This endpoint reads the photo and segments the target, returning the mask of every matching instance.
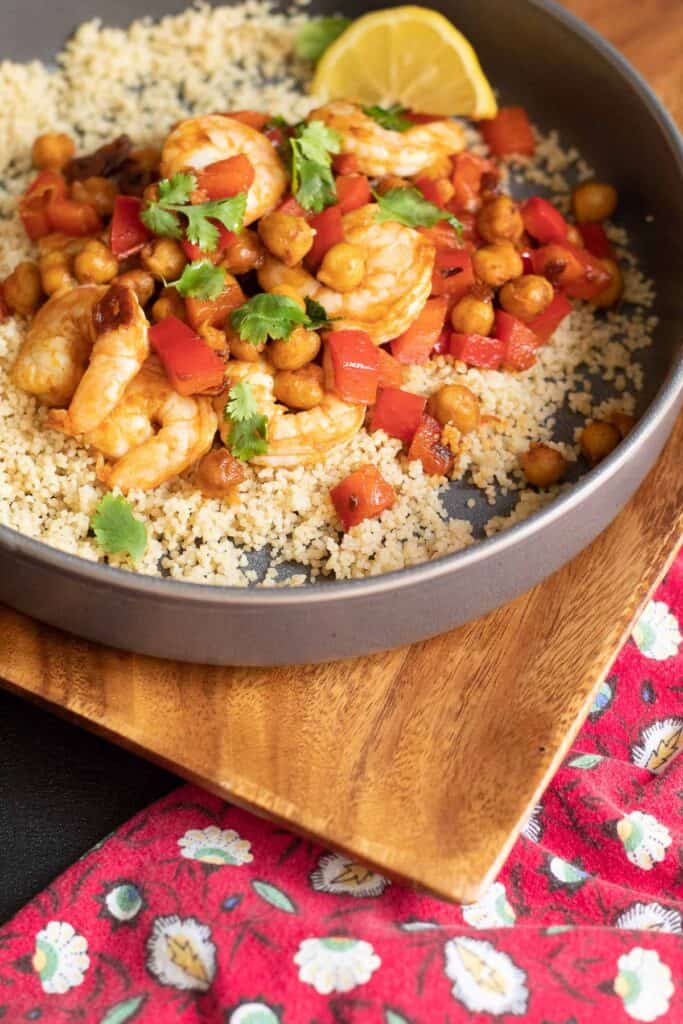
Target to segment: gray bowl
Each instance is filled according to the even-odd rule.
[[[617,52],[576,18],[547,0],[454,0],[433,5],[456,22],[474,44],[504,102],[524,105],[543,128],[558,127],[564,142],[576,145],[604,179],[614,182],[620,193],[620,220],[630,231],[644,271],[656,281],[660,324],[646,362],[646,385],[639,425],[610,457],[549,506],[517,526],[461,552],[419,566],[371,579],[310,585],[290,590],[265,590],[207,586],[141,576],[89,563],[0,526],[0,601],[45,622],[95,641],[146,654],[203,663],[268,665],[326,660],[372,652],[440,633],[508,601],[549,575],[583,548],[612,520],[652,466],[673,426],[683,391],[683,360],[680,347],[683,304],[680,269],[683,264],[683,148],[674,124],[646,84]],[[108,24],[124,25],[142,13],[138,0],[72,0],[68,5],[46,6],[42,0],[11,0],[4,22],[1,57],[50,60],[78,21],[98,15]],[[312,3],[315,12],[359,14],[369,9],[365,3]],[[153,16],[182,10],[184,0],[147,0],[143,10]]]

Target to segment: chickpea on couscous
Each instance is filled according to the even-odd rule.
[[[607,224],[619,200],[613,187],[585,177],[569,197],[575,224],[544,194],[517,199],[506,193],[516,152],[538,177],[549,145],[540,139],[541,162],[529,154],[530,125],[523,111],[488,122],[482,136],[460,121],[339,100],[303,112],[286,88],[262,111],[255,82],[252,106],[230,106],[227,89],[216,113],[203,96],[188,109],[154,102],[137,147],[125,133],[85,150],[60,122],[37,133],[30,149],[34,170],[10,215],[23,226],[29,258],[17,260],[2,282],[3,315],[22,335],[5,363],[6,387],[31,396],[38,405],[24,406],[44,441],[79,467],[86,531],[70,547],[126,565],[126,549],[109,545],[92,512],[107,489],[122,495],[116,508],[143,515],[154,538],[138,567],[198,579],[250,582],[241,551],[270,544],[278,558],[300,561],[316,574],[363,575],[431,557],[470,542],[468,522],[444,522],[439,490],[450,480],[463,479],[492,499],[495,488],[539,490],[538,503],[553,494],[578,456],[592,466],[611,452],[628,428],[634,403],[625,386],[602,411],[581,386],[581,363],[626,371],[637,390],[639,373],[630,353],[648,340],[642,317],[633,332],[634,344],[605,358],[587,339],[597,310],[617,307],[635,271],[618,260]],[[574,444],[554,442],[550,420],[565,399],[589,421]],[[260,18],[270,45],[284,21],[264,8],[244,14],[245,45],[256,47],[250,28]],[[185,496],[178,536],[161,518],[171,513],[167,495]],[[273,525],[252,526],[261,505],[275,501],[280,512],[266,512]],[[220,10],[188,12],[177,19],[220,20]],[[209,551],[191,554],[199,518]],[[302,17],[281,42],[284,63]],[[159,119],[176,125],[153,145]],[[606,323],[626,327],[626,314],[616,311]],[[71,52],[94,44],[76,36]],[[572,321],[582,338],[572,345]],[[1,521],[22,524],[0,510]]]

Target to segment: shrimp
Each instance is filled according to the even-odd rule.
[[[168,136],[163,147],[161,161],[161,175],[166,179],[183,170],[201,170],[210,164],[238,154],[245,154],[254,168],[255,179],[248,191],[244,225],[248,225],[273,210],[277,205],[287,186],[287,177],[284,166],[272,144],[265,135],[250,126],[226,116],[213,114],[189,119],[179,123]]]
[[[267,434],[268,452],[251,458],[251,463],[261,466],[289,468],[321,461],[331,451],[347,443],[361,428],[365,415],[365,407],[342,401],[330,392],[326,392],[322,402],[310,410],[292,412],[274,399],[274,381],[275,371],[266,361],[248,362],[231,360],[226,367],[227,389],[242,381],[249,383],[260,412],[268,417]],[[214,399],[214,408],[218,412],[221,436],[225,444],[228,444],[231,426],[222,413],[229,395],[227,391]]]
[[[197,396],[183,397],[173,389],[161,365],[155,356],[150,356],[137,375],[129,384],[115,409],[93,430],[84,436],[84,442],[97,450],[102,457],[98,462],[98,478],[110,488],[117,487],[125,493],[132,489],[149,490],[181,473],[204,455],[211,447],[217,428],[217,418],[209,398]],[[112,465],[105,459],[114,460]]]
[[[376,217],[377,205],[371,204],[348,213],[343,218],[343,230],[346,241],[360,247],[365,255],[366,269],[363,281],[353,292],[341,293],[325,286],[301,267],[289,268],[272,256],[267,256],[258,276],[261,287],[268,292],[283,284],[294,288],[301,297],[309,297],[321,303],[329,316],[340,320],[336,327],[365,330],[376,344],[381,344],[403,333],[418,316],[430,294],[435,253],[434,245],[416,230],[392,221],[377,222]]]
[[[342,142],[342,152],[356,155],[360,172],[373,177],[379,177],[390,174],[402,177],[413,177],[442,157],[460,153],[465,147],[464,133],[460,125],[451,119],[436,120],[425,124],[417,124],[403,132],[385,129],[363,112],[357,104],[341,100],[329,103],[313,111],[308,118],[323,121],[340,135]]]
[[[37,313],[23,341],[12,371],[12,379],[19,388],[37,397],[40,402],[49,406],[62,406],[70,402],[85,372],[93,343],[92,328],[92,315],[94,307],[107,290],[105,286],[85,285],[60,294],[48,300]]]
[[[68,409],[52,410],[48,416],[46,425],[72,435],[83,434],[93,430],[114,409],[129,383],[136,375],[149,353],[148,322],[134,291],[116,282],[110,286],[92,309],[92,329],[94,340],[89,364],[79,383]]]

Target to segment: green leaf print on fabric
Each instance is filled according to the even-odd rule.
[[[297,914],[297,908],[291,899],[280,889],[270,883],[254,879],[251,883],[253,889],[261,899],[283,912]]]

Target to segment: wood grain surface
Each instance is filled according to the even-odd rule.
[[[683,418],[659,462],[631,503],[596,541],[573,562],[527,594],[486,617],[434,640],[371,657],[326,665],[263,670],[188,666],[128,655],[74,639],[0,607],[0,672],[9,688],[50,707],[222,795],[406,881],[450,899],[472,900],[498,871],[525,818],[559,764],[580,725],[592,696],[639,609],[672,558],[681,535],[683,500]],[[569,5],[624,50],[673,108],[681,102],[679,62],[683,7],[679,0],[575,0]]]

